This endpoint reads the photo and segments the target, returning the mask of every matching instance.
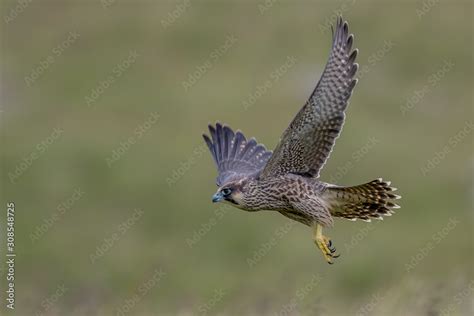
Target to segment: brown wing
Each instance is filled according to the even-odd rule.
[[[203,137],[212,155],[218,169],[217,185],[220,186],[228,182],[243,178],[249,175],[259,173],[266,164],[273,152],[266,150],[264,145],[260,144],[253,138],[247,140],[245,136],[239,131],[234,133],[230,127],[224,126],[217,122],[215,127],[209,124],[210,137],[204,134]]]
[[[298,113],[284,133],[271,158],[262,172],[261,177],[274,176],[289,173],[293,173],[313,177],[319,177],[319,173],[329,156],[336,140],[341,131],[345,116],[344,112],[346,108],[353,89],[357,81],[354,77],[358,67],[354,62],[357,55],[357,50],[352,51],[353,35],[348,33],[348,24],[339,18],[337,22],[336,30],[333,34],[333,42],[330,56],[323,73],[316,87],[308,100]]]

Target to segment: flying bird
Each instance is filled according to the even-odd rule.
[[[210,136],[203,134],[204,139],[210,151],[218,170],[217,184],[218,189],[212,198],[213,202],[225,202],[246,211],[274,210],[291,219],[311,227],[313,231],[313,240],[322,253],[326,261],[331,264],[338,256],[330,238],[323,235],[323,228],[334,226],[334,216],[351,220],[359,219],[369,221],[373,218],[379,219],[392,215],[399,206],[393,202],[401,196],[392,193],[397,189],[390,186],[391,182],[378,179],[364,184],[353,186],[341,186],[324,182],[319,179],[320,172],[326,162],[341,131],[345,118],[345,110],[357,80],[355,76],[359,65],[355,61],[358,53],[357,49],[352,49],[354,37],[348,30],[348,23],[339,17],[333,30],[333,41],[329,58],[321,77],[310,97],[284,132],[278,144],[273,152],[268,150],[253,138],[247,139],[241,131],[234,132],[230,127],[218,123],[209,126]]]

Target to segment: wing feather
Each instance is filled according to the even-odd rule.
[[[320,79],[310,97],[298,113],[284,133],[272,156],[262,172],[261,177],[275,176],[288,173],[293,173],[305,175],[312,177],[318,177],[333,148],[335,141],[341,132],[345,117],[344,111],[357,81],[354,77],[359,66],[355,63],[358,51],[352,49],[354,38],[348,31],[348,24],[339,17],[337,22],[336,29],[333,33],[333,42],[330,56]]]

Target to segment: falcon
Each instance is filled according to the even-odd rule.
[[[210,135],[203,135],[218,170],[217,183],[218,189],[212,198],[212,202],[226,202],[240,209],[251,212],[265,210],[276,211],[289,218],[312,228],[314,242],[328,263],[332,264],[338,256],[330,238],[323,235],[323,228],[333,227],[335,217],[353,220],[360,219],[366,221],[392,215],[399,206],[393,202],[401,196],[392,193],[397,189],[390,186],[391,182],[378,179],[364,184],[353,186],[341,186],[324,182],[319,179],[320,172],[326,162],[341,131],[345,118],[345,110],[357,80],[355,76],[359,65],[355,61],[358,53],[357,49],[352,50],[354,37],[348,30],[348,23],[339,17],[333,30],[332,46],[328,61],[320,79],[309,98],[285,131],[273,153],[253,138],[247,139],[239,129],[235,132],[228,126],[218,123],[209,126]]]

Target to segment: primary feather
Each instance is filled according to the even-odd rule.
[[[310,97],[285,131],[270,160],[262,173],[262,177],[269,177],[289,173],[293,173],[313,177],[319,177],[319,173],[329,156],[336,140],[342,129],[345,117],[344,111],[346,108],[353,89],[357,81],[354,77],[358,67],[354,61],[357,55],[357,50],[352,50],[353,35],[348,33],[348,24],[339,17],[333,39],[333,43],[329,59],[321,77]]]
[[[241,131],[234,132],[230,127],[216,123],[215,127],[209,124],[209,129],[211,137],[203,133],[204,139],[212,155],[218,169],[217,185],[220,186],[227,182],[236,180],[252,174],[260,172],[266,164],[273,152],[267,150],[263,144],[258,144],[254,138],[247,140]]]

